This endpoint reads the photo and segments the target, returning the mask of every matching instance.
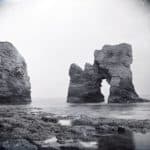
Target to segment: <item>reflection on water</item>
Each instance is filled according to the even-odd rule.
[[[50,138],[44,141],[45,144],[49,144],[57,142],[57,138],[55,137],[51,137],[53,138]]]
[[[84,150],[88,149],[86,150],[150,150],[150,133],[145,134],[139,133],[135,133],[127,132],[124,134],[106,134],[99,137],[97,141],[83,141],[79,140],[77,143],[81,150],[83,148]],[[55,137],[53,137],[49,139],[43,142],[46,144],[50,144],[49,145],[57,143],[57,138]],[[67,143],[74,143],[74,141],[70,140],[68,140],[64,142]]]
[[[84,148],[88,148],[97,149],[98,147],[98,143],[95,141],[86,142],[81,141],[79,142]]]
[[[65,116],[66,115],[70,115],[77,116],[82,114],[94,117],[106,117],[110,118],[129,119],[150,119],[150,103],[145,103],[127,104],[106,104],[102,103],[96,104],[67,104],[65,101],[65,99],[49,99],[45,100],[41,99],[34,99],[32,104],[31,105],[35,107],[38,107],[43,108],[44,111],[61,115]]]
[[[58,123],[63,126],[71,126],[72,123],[71,120],[59,120]]]
[[[137,134],[134,134],[134,139],[136,150],[150,150],[150,133],[143,134],[139,133],[135,133]]]
[[[133,134],[131,133],[127,133],[125,134],[109,135],[103,136],[99,139],[98,144],[99,149],[104,150],[135,150],[134,140],[133,138]]]
[[[125,134],[109,135],[103,136],[99,139],[98,143],[98,147],[100,147],[97,149],[106,150],[150,150],[150,133],[145,134],[137,133],[127,133]]]

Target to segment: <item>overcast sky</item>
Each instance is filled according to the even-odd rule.
[[[93,53],[95,49],[100,49],[105,44],[117,44],[122,42],[126,42],[132,44],[133,48],[134,61],[132,66],[134,83],[137,91],[141,95],[149,94],[150,84],[149,80],[150,72],[150,18],[150,14],[147,7],[142,0],[0,0],[0,41],[11,41],[25,58],[28,65],[28,69],[32,85],[32,97],[66,97],[69,81],[68,70],[71,63],[77,63],[83,67],[84,63],[87,62],[93,63]]]

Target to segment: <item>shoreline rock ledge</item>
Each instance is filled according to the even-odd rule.
[[[133,61],[132,53],[132,49],[131,45],[124,43],[117,45],[106,45],[100,50],[95,50],[94,55],[94,63],[93,65],[86,63],[84,69],[80,68],[79,66],[75,64],[71,64],[69,71],[70,81],[68,92],[67,102],[72,103],[86,103],[104,102],[104,97],[101,91],[101,84],[103,79],[107,79],[106,80],[110,86],[110,92],[108,100],[108,103],[127,103],[144,102],[148,101],[148,100],[140,98],[136,92],[132,81],[132,72],[130,68],[131,65]]]
[[[11,104],[20,103],[27,103],[31,102],[31,86],[29,77],[27,71],[27,67],[26,63],[24,59],[19,53],[17,50],[11,43],[7,42],[0,42],[0,103],[13,103]]]

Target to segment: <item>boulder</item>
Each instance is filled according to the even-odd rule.
[[[26,63],[24,59],[19,53],[17,50],[11,43],[7,42],[0,42],[0,86],[0,103],[23,103],[30,102],[31,100],[31,87],[29,77],[27,71],[27,67]]]
[[[84,70],[83,70],[78,66],[74,64],[71,65],[69,73],[70,77],[70,82],[68,96],[68,102],[100,102],[104,101],[104,97],[100,89],[102,80],[105,79],[107,80],[108,84],[110,84],[110,93],[108,101],[110,103],[124,103],[139,102],[143,102],[147,100],[145,100],[140,98],[136,92],[132,81],[132,76],[131,65],[133,60],[132,53],[132,49],[131,45],[124,43],[117,45],[106,45],[100,50],[95,50],[94,55],[94,64],[92,65],[86,63]]]

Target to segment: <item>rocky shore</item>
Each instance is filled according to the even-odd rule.
[[[0,149],[5,150],[90,150],[94,149],[98,150],[100,149],[105,150],[109,150],[111,145],[111,147],[115,145],[114,149],[130,150],[134,149],[133,134],[138,132],[141,133],[145,133],[150,132],[150,120],[127,120],[119,119],[97,118],[93,118],[83,115],[77,117],[69,116],[57,116],[54,114],[47,113],[38,108],[34,108],[29,106],[14,106],[12,105],[8,106],[4,105],[0,107]],[[119,144],[114,145],[115,142]]]

